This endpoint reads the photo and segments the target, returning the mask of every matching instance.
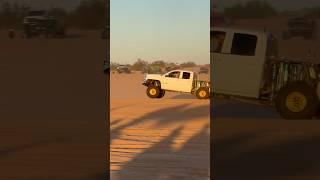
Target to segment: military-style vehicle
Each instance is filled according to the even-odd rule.
[[[23,24],[24,34],[26,38],[30,38],[35,37],[42,35],[43,35],[47,38],[64,38],[65,36],[65,28],[61,22],[56,18],[52,16],[51,17],[47,11],[29,11],[23,20]]]

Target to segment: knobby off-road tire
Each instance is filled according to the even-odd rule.
[[[165,93],[165,92],[166,91],[161,89],[158,97],[156,98],[160,98],[164,97]]]
[[[200,87],[196,92],[196,97],[199,99],[208,99],[210,97],[210,93],[208,88],[202,87]]]
[[[151,98],[158,98],[160,94],[160,88],[157,86],[150,86],[148,87],[146,92],[148,97]]]
[[[276,98],[275,99],[275,105],[276,109],[280,115],[282,117],[286,119],[310,119],[314,116],[316,115],[317,110],[319,106],[319,101],[315,88],[312,87],[306,83],[302,82],[296,82],[287,85],[280,90]]]

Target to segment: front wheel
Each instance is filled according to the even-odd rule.
[[[146,92],[148,97],[151,98],[158,98],[160,94],[160,88],[157,86],[150,86],[148,87]]]
[[[199,88],[196,92],[196,97],[199,99],[208,99],[210,96],[209,89],[204,87]]]
[[[319,105],[319,101],[315,88],[312,87],[306,83],[302,82],[297,82],[295,83],[289,84],[282,88],[279,92],[275,100],[275,106],[277,110],[280,115],[281,116],[286,119],[310,119],[314,116],[315,116]]]

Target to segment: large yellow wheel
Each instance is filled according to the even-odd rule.
[[[157,90],[154,88],[153,88],[149,90],[150,95],[154,96],[155,94],[156,96]]]
[[[304,82],[296,82],[288,84],[279,91],[275,100],[275,105],[278,112],[283,118],[288,119],[311,119],[312,117],[316,115],[317,110],[319,106],[319,99],[316,92],[316,89],[308,84]]]
[[[303,94],[299,92],[292,92],[290,93],[289,93],[286,99],[286,105],[288,109],[292,112],[298,113],[303,111],[306,108],[307,104],[307,97]]]
[[[157,86],[149,86],[146,91],[148,97],[153,98],[158,98],[160,94],[160,88]]]
[[[208,99],[209,97],[209,92],[208,88],[203,87],[199,88],[196,92],[196,95],[198,99]]]

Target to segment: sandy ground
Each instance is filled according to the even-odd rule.
[[[1,168],[0,179],[14,180],[19,179],[33,180],[48,179],[103,179],[107,168],[106,158],[107,152],[106,138],[107,126],[105,121],[106,103],[106,78],[102,71],[105,51],[105,41],[100,38],[100,31],[72,31],[70,36],[65,39],[32,39],[28,40],[19,38],[11,40],[7,38],[7,31],[0,31],[0,80],[1,84],[0,103],[1,128],[0,137],[0,164]]]
[[[197,100],[193,95],[174,93],[167,93],[163,99],[150,99],[145,95],[146,87],[142,86],[143,74],[139,73],[133,74],[111,74],[111,115],[111,180],[124,179],[192,179],[209,179],[210,150],[209,137],[210,137],[209,118],[210,105],[209,100]],[[203,75],[202,79],[209,79]]]
[[[292,121],[281,119],[273,108],[266,106],[226,100],[214,100],[211,112],[212,124],[211,135],[213,140],[212,169],[213,177],[217,180],[271,180],[282,180],[286,179],[295,180],[313,180],[320,179],[320,158],[319,154],[320,148],[320,141],[319,120],[298,120]],[[309,49],[315,52],[313,56],[320,60],[318,53],[320,45],[319,40],[313,40],[309,41],[299,37],[288,40],[281,40],[281,31],[286,29],[285,23],[285,19],[280,19],[252,20],[244,20],[236,23],[238,27],[249,29],[263,29],[264,27],[277,35],[280,39],[279,43],[280,55],[285,57],[306,60]]]

